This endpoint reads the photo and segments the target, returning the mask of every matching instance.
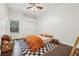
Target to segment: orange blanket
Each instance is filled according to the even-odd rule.
[[[39,48],[45,47],[44,46],[43,40],[39,37],[35,35],[30,35],[26,37],[25,36],[25,41],[28,43],[29,47],[30,48],[32,52],[36,52]]]

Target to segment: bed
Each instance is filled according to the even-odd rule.
[[[57,44],[55,44],[51,41],[53,38],[49,38],[47,37],[48,35],[43,35],[41,36],[42,41],[44,42],[44,46],[38,49],[36,51],[33,52],[31,49],[31,48],[29,48],[29,45],[26,39],[29,39],[30,42],[30,39],[33,40],[37,39],[37,37],[40,37],[39,35],[38,36],[37,35],[32,35],[30,36],[31,38],[29,39],[29,35],[28,38],[26,38],[24,39],[24,38],[18,40],[15,40],[14,49],[13,49],[13,54],[12,54],[13,56],[44,56],[46,52],[47,53],[49,51],[55,49],[57,47]],[[35,44],[35,47],[38,47],[36,45],[40,45],[41,44],[41,42],[40,43],[38,41],[36,41],[37,44],[34,43]],[[39,39],[40,40],[40,38]],[[46,37],[45,37],[46,36]],[[51,36],[50,37],[51,37]],[[38,42],[38,43],[37,43]],[[38,44],[39,43],[39,44]]]
[[[34,53],[30,51],[29,47],[28,49],[28,44],[26,44],[26,42],[22,39],[20,40],[15,40],[15,42],[12,56],[44,56],[45,54],[46,53],[51,50],[52,50],[58,46],[56,45],[55,45],[52,43],[47,42],[43,48],[41,48]]]

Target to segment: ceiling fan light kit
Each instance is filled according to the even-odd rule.
[[[33,6],[32,11],[36,11],[35,12],[39,10],[35,7],[34,8]]]
[[[42,10],[43,9],[42,5],[41,7],[39,3],[28,3],[32,6],[26,8],[29,9],[30,9],[35,12],[39,10]]]

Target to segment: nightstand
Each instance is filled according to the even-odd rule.
[[[1,51],[1,55],[4,56],[11,56],[13,51],[14,45],[14,41],[12,40],[10,44],[8,46],[4,45],[2,46]],[[12,43],[12,41],[13,41],[13,42]]]
[[[4,56],[10,56],[12,52],[14,46],[14,42],[10,36],[8,35],[3,35],[1,39],[2,43],[1,41],[1,55]]]

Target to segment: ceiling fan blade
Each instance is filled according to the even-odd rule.
[[[33,8],[31,7],[27,7],[27,9]]]
[[[36,3],[29,3],[30,5],[35,6],[36,6]]]
[[[37,8],[42,9],[43,9],[43,7],[37,6]]]

